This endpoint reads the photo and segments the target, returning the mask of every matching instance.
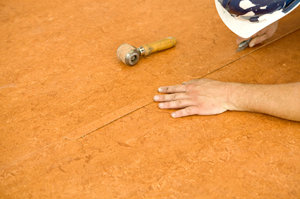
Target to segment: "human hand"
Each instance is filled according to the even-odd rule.
[[[186,82],[181,85],[159,87],[158,92],[166,94],[162,95],[158,95],[154,96],[154,101],[159,102],[159,107],[162,109],[181,109],[171,114],[174,118],[192,115],[210,115],[219,114],[229,110],[230,106],[231,106],[228,100],[229,90],[229,86],[231,83],[222,82],[208,79],[197,79],[187,82]]]
[[[252,36],[251,38],[253,38],[249,44],[249,47],[252,47],[263,42],[268,39],[272,37],[276,31],[278,26],[278,22],[276,22],[268,26]],[[239,44],[244,41],[250,39],[248,38],[244,38],[238,37],[237,40],[237,44]]]

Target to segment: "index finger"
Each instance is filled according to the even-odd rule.
[[[163,93],[175,93],[186,92],[186,86],[184,85],[177,85],[173,86],[168,86],[160,87],[158,90],[158,92]]]
[[[236,43],[239,44],[242,42],[247,40],[251,38],[245,38],[239,37],[236,39]]]

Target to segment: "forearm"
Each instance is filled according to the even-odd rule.
[[[270,85],[248,84],[244,84],[232,83],[230,87],[229,102],[229,109],[239,111],[247,111],[264,113],[275,116],[291,120],[300,121],[300,82],[296,83],[280,84]]]

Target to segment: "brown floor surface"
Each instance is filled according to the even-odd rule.
[[[300,124],[260,114],[231,112],[216,116],[190,117],[175,120],[169,117],[169,111],[160,111],[151,100],[158,86],[172,84],[203,76],[221,80],[254,83],[276,83],[300,81],[299,19],[300,13],[299,8],[281,21],[278,32],[266,45],[236,53],[235,37],[225,26],[216,14],[213,2],[191,1],[142,1],[129,2],[109,1],[103,2],[83,1],[53,1],[49,2],[31,1],[18,1],[0,2],[0,111],[0,198],[175,198],[300,198],[300,142]],[[115,54],[117,46],[124,42],[139,44],[172,35],[178,39],[177,48],[143,59],[136,67],[127,67],[117,61]]]

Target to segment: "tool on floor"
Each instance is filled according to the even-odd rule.
[[[173,37],[167,37],[167,38],[148,44],[142,46],[138,48],[135,47],[128,44],[123,44],[118,48],[117,52],[117,56],[121,61],[127,65],[132,66],[134,66],[139,60],[140,56],[147,56],[153,53],[165,50],[174,47],[176,44],[176,39]]]
[[[237,50],[235,51],[239,52],[247,48],[248,46],[249,48],[249,43],[251,42],[252,38],[249,39],[244,41],[240,43]]]

